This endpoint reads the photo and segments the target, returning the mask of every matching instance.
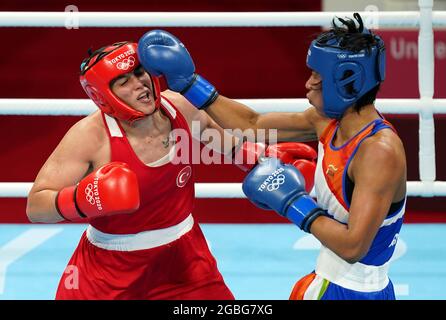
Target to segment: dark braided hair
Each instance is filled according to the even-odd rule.
[[[358,13],[354,13],[353,17],[355,18],[358,23],[358,27],[354,20],[346,17],[345,19],[337,17],[332,20],[332,27],[331,29],[320,34],[316,40],[319,46],[335,47],[344,50],[351,51],[356,53],[362,50],[367,50],[369,53],[372,47],[379,45],[379,41],[373,33],[367,29],[364,29],[364,25],[361,17]],[[339,20],[343,25],[338,26],[335,19]],[[336,43],[336,45],[332,44]]]
[[[118,42],[111,45],[102,47],[94,51],[90,47],[87,51],[88,55],[88,57],[84,59],[81,63],[80,70],[80,74],[83,75],[94,65],[98,62],[106,55],[120,47],[128,43],[130,43],[126,41],[122,42]]]

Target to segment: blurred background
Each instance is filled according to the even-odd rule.
[[[306,91],[303,85],[310,74],[305,64],[306,50],[313,36],[321,31],[318,27],[236,27],[220,28],[184,27],[180,28],[163,28],[181,38],[194,59],[198,71],[216,86],[221,94],[233,98],[304,98]],[[90,47],[94,49],[117,41],[130,40],[136,41],[148,28],[73,28],[0,28],[0,36],[4,53],[0,62],[1,75],[0,98],[87,98],[78,81],[79,65]],[[40,1],[22,0],[12,2],[3,0],[0,4],[0,11],[64,11],[66,6],[75,5],[81,11],[309,11],[352,11],[374,6],[379,10],[418,10],[417,1],[392,0],[370,1],[323,1],[283,0],[211,1],[197,0],[189,4],[179,0],[142,2],[134,0],[108,2],[79,0],[71,3],[46,0]],[[71,125],[78,121],[81,117],[45,116],[0,116],[0,167],[0,182],[31,182],[47,158]],[[417,67],[417,30],[380,29],[375,31],[384,38],[387,48],[387,75],[378,98],[414,98],[419,97]],[[282,218],[257,210],[245,200],[216,199],[197,199],[196,213],[201,222],[287,222]],[[408,180],[418,181],[418,115],[387,115],[388,119],[395,125],[405,145],[408,162]],[[445,222],[444,198],[409,198],[406,222]],[[435,98],[446,98],[446,30],[435,30]],[[228,165],[200,165],[196,167],[197,181],[202,182],[240,182],[244,174],[236,168]],[[26,223],[25,208],[25,199],[13,199],[1,198],[0,203],[0,222]],[[440,138],[446,136],[446,119],[444,115],[436,115],[437,159],[437,180],[446,180],[446,153]],[[435,0],[434,10],[446,9],[446,0]]]
[[[198,72],[214,84],[222,95],[236,99],[273,98],[304,98],[306,93],[304,85],[310,73],[305,64],[307,48],[311,40],[322,29],[314,27],[222,27],[215,28],[191,27],[163,28],[180,38],[193,57]],[[114,42],[128,40],[137,41],[148,28],[82,28],[78,29],[52,28],[15,28],[0,28],[3,53],[0,60],[0,98],[87,98],[79,83],[79,65],[90,47],[94,49]],[[309,1],[303,0],[223,0],[217,1],[197,0],[190,2],[180,0],[122,1],[81,0],[68,2],[44,0],[38,1],[29,0],[9,1],[0,1],[0,11],[64,11],[67,5],[74,5],[81,11],[165,11],[169,12],[182,11],[220,12],[233,11],[352,11],[375,10],[418,11],[418,0],[360,0],[356,1],[322,0]],[[71,116],[0,116],[0,182],[32,182],[43,164],[68,129],[82,117]],[[397,29],[381,28],[374,31],[384,38],[387,49],[387,75],[378,98],[419,98],[418,86],[417,29]],[[196,199],[195,215],[201,223],[235,223],[240,224],[275,223],[288,224],[288,221],[274,214],[257,209],[245,199]],[[408,181],[418,181],[418,115],[388,115],[387,119],[395,125],[405,145],[408,163]],[[445,197],[426,198],[410,197],[408,201],[405,223],[446,223]],[[446,29],[435,29],[435,98],[446,98]],[[228,165],[196,165],[196,182],[241,182],[244,174],[234,166]],[[26,199],[0,198],[0,223],[28,224],[25,212]],[[446,150],[443,145],[446,134],[446,115],[435,115],[437,180],[446,180]],[[446,0],[435,0],[434,10],[446,10]]]

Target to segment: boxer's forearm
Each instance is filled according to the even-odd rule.
[[[55,223],[60,222],[64,220],[59,214],[55,206],[55,200],[57,195],[57,191],[53,190],[40,190],[42,191],[33,192],[33,191],[29,194],[27,203],[26,212],[28,218],[31,222],[36,223]]]
[[[233,100],[220,95],[210,106],[205,109],[206,111],[212,118],[215,121],[222,127],[226,129],[239,129],[243,131],[249,129],[257,129],[257,122],[259,114],[245,105]]]
[[[227,157],[231,157],[234,150],[240,146],[242,142],[242,138],[238,137],[227,130],[225,130],[214,121],[208,117],[208,123],[206,127],[201,134],[201,142],[206,145],[210,149],[222,154]]]
[[[222,127],[226,129],[234,129],[243,132],[243,135],[253,140],[270,143],[276,143],[280,141],[310,141],[317,140],[316,130],[314,125],[310,120],[311,110],[304,112],[280,112],[258,113],[246,105],[220,95],[210,106],[205,109],[208,114]]]

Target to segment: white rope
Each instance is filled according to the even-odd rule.
[[[278,26],[328,26],[334,16],[351,16],[352,12],[147,12],[0,12],[0,27],[65,27],[69,29],[79,27],[231,27],[254,26],[259,27]],[[420,12],[370,11],[360,13],[365,21],[373,23],[374,28],[386,26],[399,27],[420,27],[419,52],[419,69],[429,70],[419,75],[421,99],[377,99],[376,104],[380,112],[398,114],[420,114],[420,151],[420,171],[425,164],[435,164],[435,151],[430,144],[433,140],[434,131],[433,122],[433,113],[446,113],[446,99],[432,99],[433,87],[433,60],[431,39],[432,27],[446,27],[446,11],[432,11],[433,0],[419,0]],[[0,99],[0,115],[86,115],[97,109],[90,100],[63,99]],[[303,111],[308,107],[308,99],[240,99],[239,101],[260,112],[280,111],[284,112]],[[435,169],[431,168],[421,173],[421,181],[408,182],[408,196],[446,196],[446,182],[435,181]],[[198,184],[196,188],[198,198],[242,198],[241,184],[216,183],[212,184]],[[0,197],[26,197],[32,185],[31,183],[0,183]]]
[[[319,26],[328,26],[335,15],[340,17],[351,16],[352,12],[70,12],[0,12],[0,27],[71,27],[75,26],[82,27],[264,27]],[[417,27],[419,23],[420,13],[416,11],[365,11],[360,13],[365,21],[372,21],[378,27]],[[433,15],[433,24],[438,27],[446,26],[446,14],[442,11],[435,11]]]
[[[94,104],[90,99],[0,99],[0,115],[70,115],[74,116],[87,115],[98,108]]]
[[[435,126],[431,103],[434,93],[434,40],[432,20],[432,14],[433,0],[419,0],[420,14],[420,22],[418,40],[418,79],[420,99],[425,106],[420,110],[419,123],[419,170],[420,180],[425,181],[436,181],[435,142]]]
[[[266,27],[319,26],[329,26],[335,15],[340,17],[351,16],[352,12],[0,12],[0,27],[84,27]],[[376,22],[376,27],[418,27],[420,15],[418,11],[365,11],[360,13],[364,20]],[[434,11],[432,21],[435,27],[446,26],[446,11]]]
[[[195,183],[195,193],[197,198],[246,198],[242,190],[242,183]],[[409,181],[407,184],[407,195],[410,196],[429,197],[446,196],[446,182],[439,181],[429,182]],[[2,182],[0,185],[0,198],[20,198],[27,197],[33,183],[11,182]],[[310,195],[315,196],[314,191]]]
[[[446,11],[433,11],[432,16],[432,22],[434,26],[445,26],[446,16]]]
[[[90,99],[0,99],[0,115],[60,115],[85,116],[98,109]],[[307,99],[235,99],[239,102],[249,106],[259,113],[272,112],[301,112],[308,108],[309,104]],[[380,112],[390,114],[418,114],[426,108],[426,102],[419,99],[376,99],[376,105]],[[434,99],[428,104],[432,103],[432,112],[438,114],[446,114],[446,99]]]

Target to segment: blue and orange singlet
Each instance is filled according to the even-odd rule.
[[[289,299],[394,299],[393,287],[388,275],[388,271],[390,260],[394,252],[400,230],[402,225],[406,202],[404,197],[402,201],[392,204],[388,213],[377,233],[367,254],[358,263],[350,264],[338,256],[334,252],[322,245],[314,272],[301,279],[295,286]],[[353,192],[354,184],[347,174],[349,165],[362,142],[369,137],[384,129],[390,129],[395,131],[391,124],[385,120],[380,118],[371,122],[342,146],[336,147],[332,144],[338,129],[338,124],[336,120],[331,121],[319,139],[317,168],[315,175],[315,189],[319,206],[328,212],[331,217],[344,225],[348,223],[350,205]]]

